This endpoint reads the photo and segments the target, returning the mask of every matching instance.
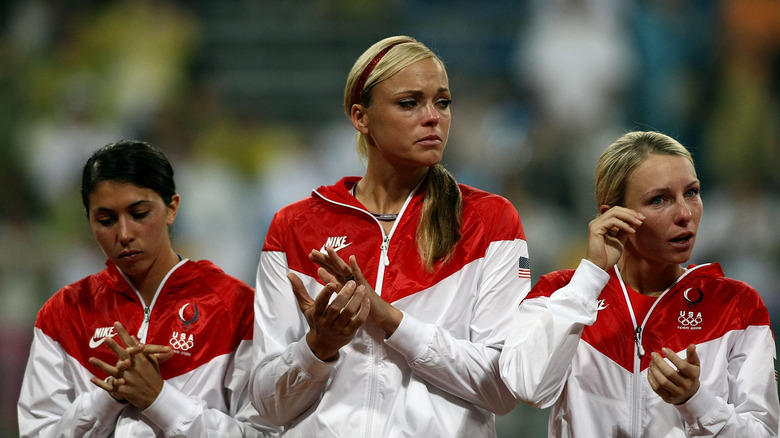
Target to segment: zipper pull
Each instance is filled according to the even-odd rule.
[[[144,318],[141,326],[138,331],[137,336],[140,342],[146,342],[146,338],[148,330],[150,320],[151,308],[144,306]]]
[[[640,358],[644,356],[645,352],[643,347],[642,344],[642,328],[640,327],[636,327],[635,332],[634,340],[637,347],[638,354]]]
[[[380,248],[381,248],[381,259],[384,266],[389,266],[388,247],[389,236],[386,236],[383,241]]]

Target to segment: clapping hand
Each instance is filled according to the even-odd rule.
[[[357,263],[355,256],[350,256],[348,265],[332,248],[327,245],[325,253],[313,249],[309,256],[309,260],[320,266],[318,274],[324,283],[332,282],[341,285],[349,279],[353,279],[359,285],[365,287],[365,292],[371,303],[371,310],[367,320],[381,327],[388,335],[392,335],[400,323],[403,316],[402,312],[394,307],[377,294],[366,279]]]
[[[335,360],[340,349],[354,338],[356,332],[367,319],[370,308],[370,303],[363,286],[358,286],[355,281],[348,281],[336,292],[339,287],[338,283],[328,282],[315,299],[311,298],[299,277],[293,273],[289,273],[288,277],[300,309],[309,325],[309,331],[306,336],[306,341],[312,351],[320,360],[327,361]],[[331,298],[335,292],[335,297]]]

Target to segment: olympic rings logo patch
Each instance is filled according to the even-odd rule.
[[[194,338],[192,334],[188,335],[185,333],[181,333],[174,331],[170,340],[169,343],[173,349],[182,351],[186,351],[194,347]]]
[[[680,311],[680,314],[678,318],[678,322],[684,326],[697,327],[702,321],[702,316],[701,312],[695,313],[691,311],[685,312],[687,311]]]

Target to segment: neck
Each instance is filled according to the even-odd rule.
[[[163,280],[173,267],[180,262],[178,255],[171,249],[170,253],[166,254],[154,262],[150,269],[142,273],[132,276],[126,275],[139,292],[146,306],[149,306],[154,298],[154,296]]]
[[[618,262],[617,266],[626,285],[638,292],[644,295],[651,296],[659,296],[676,281],[684,273],[684,269],[679,265],[670,265],[658,266],[645,260],[639,261],[634,260],[624,255]]]
[[[410,194],[425,176],[428,170],[423,168],[423,172],[417,172],[413,175],[405,175],[401,177],[394,177],[390,176],[378,177],[369,172],[358,182],[355,192],[355,197],[370,211],[375,213],[390,214],[399,213]]]

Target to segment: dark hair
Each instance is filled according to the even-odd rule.
[[[108,181],[130,183],[140,187],[151,189],[158,193],[166,205],[170,204],[173,197],[176,193],[173,168],[165,154],[159,150],[144,142],[132,140],[122,140],[107,145],[94,152],[85,165],[82,177],[81,195],[83,204],[89,217],[89,196],[101,182]]]

